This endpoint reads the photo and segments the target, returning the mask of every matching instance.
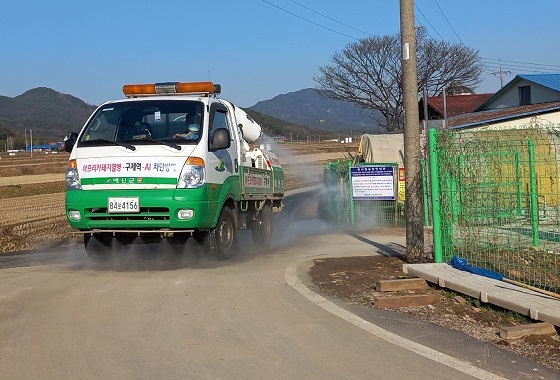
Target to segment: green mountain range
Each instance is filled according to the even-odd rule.
[[[6,139],[6,135],[10,135],[16,142],[20,141],[26,131],[32,130],[34,139],[52,141],[60,141],[68,132],[79,130],[96,107],[88,104],[77,98],[70,95],[60,93],[49,88],[42,87],[33,89],[13,98],[0,95],[0,140]]]
[[[269,100],[261,101],[249,108],[253,110],[288,122],[337,133],[348,132],[377,133],[381,132],[376,121],[382,117],[378,111],[366,111],[351,103],[324,98],[318,90],[310,88],[297,91],[279,95]]]
[[[360,119],[356,117],[357,109],[349,109],[346,103],[323,99],[310,89],[283,95],[267,101],[260,102],[246,110],[253,119],[263,127],[263,132],[266,136],[273,137],[283,136],[287,141],[300,141],[326,139],[337,137],[346,137],[350,131],[357,132],[371,130],[372,126],[365,124],[364,117]],[[0,141],[5,140],[0,145],[0,150],[7,146],[22,149],[32,129],[34,141],[40,144],[59,141],[71,131],[79,131],[87,119],[96,108],[71,95],[60,93],[50,88],[38,87],[15,97],[0,96]],[[288,118],[284,110],[291,110]],[[10,145],[5,141],[9,137]],[[319,118],[324,122],[316,122]]]

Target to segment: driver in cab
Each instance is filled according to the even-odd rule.
[[[190,113],[186,115],[185,119],[185,123],[187,127],[187,131],[185,133],[177,134],[174,135],[173,138],[178,139],[192,139],[190,140],[198,139],[200,130],[200,126],[196,121],[196,119],[195,114],[190,114]]]

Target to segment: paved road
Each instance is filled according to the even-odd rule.
[[[123,251],[115,262],[104,266],[90,264],[80,244],[73,244],[62,249],[0,257],[0,374],[3,379],[379,379],[480,379],[517,378],[558,378],[549,372],[519,358],[470,340],[462,334],[442,332],[426,324],[393,314],[327,300],[310,291],[305,273],[311,259],[317,257],[382,254],[403,248],[403,235],[349,234],[335,231],[322,222],[307,218],[313,214],[313,203],[299,195],[289,199],[286,213],[275,220],[277,232],[274,249],[262,253],[252,247],[248,234],[242,234],[239,241],[248,247],[230,262],[207,261],[197,246],[189,241],[186,254],[179,260],[171,260],[160,246],[137,246]]]

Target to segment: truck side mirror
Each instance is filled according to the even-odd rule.
[[[214,132],[208,148],[212,151],[229,148],[231,145],[231,139],[229,131],[227,128],[217,128]]]
[[[73,132],[72,132],[66,136],[63,140],[64,144],[64,149],[65,151],[70,153],[72,150],[74,145],[75,145],[78,135],[77,133]]]

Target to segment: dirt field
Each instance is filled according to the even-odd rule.
[[[65,179],[65,173],[53,173],[51,174],[25,175],[0,177],[0,186],[7,186],[11,185],[13,186],[31,184],[39,184],[55,182],[63,182]]]
[[[61,244],[69,239],[70,228],[66,220],[64,211],[65,169],[68,158],[68,153],[47,154],[41,153],[34,153],[32,158],[29,153],[19,153],[14,156],[0,154],[0,253],[22,250],[34,249]]]

